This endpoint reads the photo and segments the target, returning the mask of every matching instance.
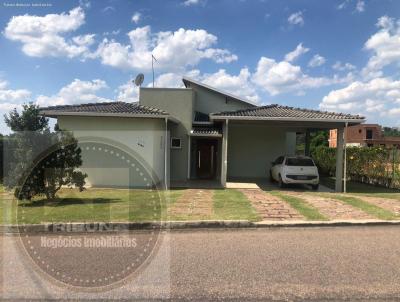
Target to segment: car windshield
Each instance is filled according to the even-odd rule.
[[[314,163],[311,159],[307,158],[287,158],[286,163],[287,166],[314,166]]]

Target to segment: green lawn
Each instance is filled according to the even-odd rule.
[[[234,220],[238,220],[242,219],[252,221],[257,221],[261,220],[261,218],[253,207],[243,193],[237,190],[231,189],[227,189],[223,190],[216,190],[213,197],[214,211],[215,219]]]
[[[129,221],[139,222],[166,219],[167,209],[175,203],[184,190],[171,190],[164,192],[145,190],[103,189],[96,188],[79,192],[74,189],[61,189],[58,193],[58,198],[53,201],[48,201],[42,198],[36,198],[32,201],[22,201],[18,202],[12,199],[4,199],[8,196],[3,195],[0,205],[0,223],[6,224],[19,222],[30,223],[63,222],[73,222],[112,221],[118,222]],[[203,219],[211,219],[226,220],[239,219],[256,221],[261,219],[244,195],[240,192],[235,190],[215,190],[212,215]],[[185,220],[190,219],[190,216],[182,219]],[[16,215],[18,208],[18,220]]]
[[[322,196],[336,199],[348,204],[354,207],[358,208],[374,217],[384,220],[391,220],[398,219],[400,218],[390,211],[387,210],[374,205],[364,201],[354,196],[347,196],[336,194],[330,193],[326,193],[328,194],[319,194]]]
[[[308,220],[328,220],[328,218],[323,215],[315,208],[309,204],[304,200],[300,198],[284,194],[284,193],[276,191],[269,192],[273,195],[278,197],[290,204],[291,207],[295,209]]]
[[[42,198],[36,198],[32,201],[18,201],[18,221],[28,223],[63,222],[119,221],[151,221],[161,219],[165,213],[165,209],[168,205],[173,203],[180,194],[180,190],[164,192],[160,192],[147,190],[102,189],[90,189],[80,192],[74,189],[63,189],[58,192],[58,198],[53,201],[48,201]],[[17,201],[3,200],[0,208],[2,213],[1,217],[4,219],[3,212],[5,207],[8,206],[8,211],[12,210],[11,221],[5,221],[15,223],[17,219],[15,214],[17,206]]]

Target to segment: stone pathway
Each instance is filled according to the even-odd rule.
[[[272,195],[259,189],[240,189],[241,192],[248,198],[252,205],[259,213],[263,220],[302,220],[305,218],[284,201],[279,198]]]
[[[355,195],[353,196],[364,201],[382,208],[392,212],[397,215],[400,215],[400,201],[392,199],[377,197],[365,196],[359,195]]]
[[[298,197],[304,200],[319,211],[324,216],[331,220],[335,220],[370,219],[375,218],[361,210],[344,203],[338,200],[331,198],[323,197],[316,194],[311,194],[296,192],[286,192],[285,190],[284,194],[293,196]]]
[[[213,190],[207,189],[187,189],[178,199],[171,207],[168,212],[169,216],[188,216],[193,219],[207,217],[212,215],[213,211]]]

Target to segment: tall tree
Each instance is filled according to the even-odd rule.
[[[10,164],[10,168],[5,183],[9,187],[15,188],[14,194],[19,199],[26,199],[30,200],[34,195],[45,195],[47,199],[54,199],[58,190],[63,186],[75,186],[82,190],[84,189],[86,175],[76,169],[82,164],[81,155],[81,151],[76,140],[71,133],[60,131],[57,126],[55,132],[51,132],[48,125],[48,119],[39,115],[39,107],[33,104],[28,104],[23,106],[21,114],[15,110],[11,111],[5,118],[6,123],[14,132],[12,135],[13,139],[12,150],[14,161]]]

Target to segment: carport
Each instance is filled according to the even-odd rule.
[[[337,129],[336,172],[336,180],[335,189],[338,193],[343,191],[344,160],[344,127],[359,124],[365,121],[363,117],[356,115],[310,110],[277,105],[270,105],[255,108],[233,111],[229,111],[210,114],[210,120],[222,123],[222,135],[221,166],[220,180],[222,186],[226,187],[227,180],[233,178],[266,177],[271,162],[277,157],[285,154],[289,155],[294,154],[296,145],[296,133],[305,133],[306,140],[305,153],[309,155],[310,131],[321,130]]]

